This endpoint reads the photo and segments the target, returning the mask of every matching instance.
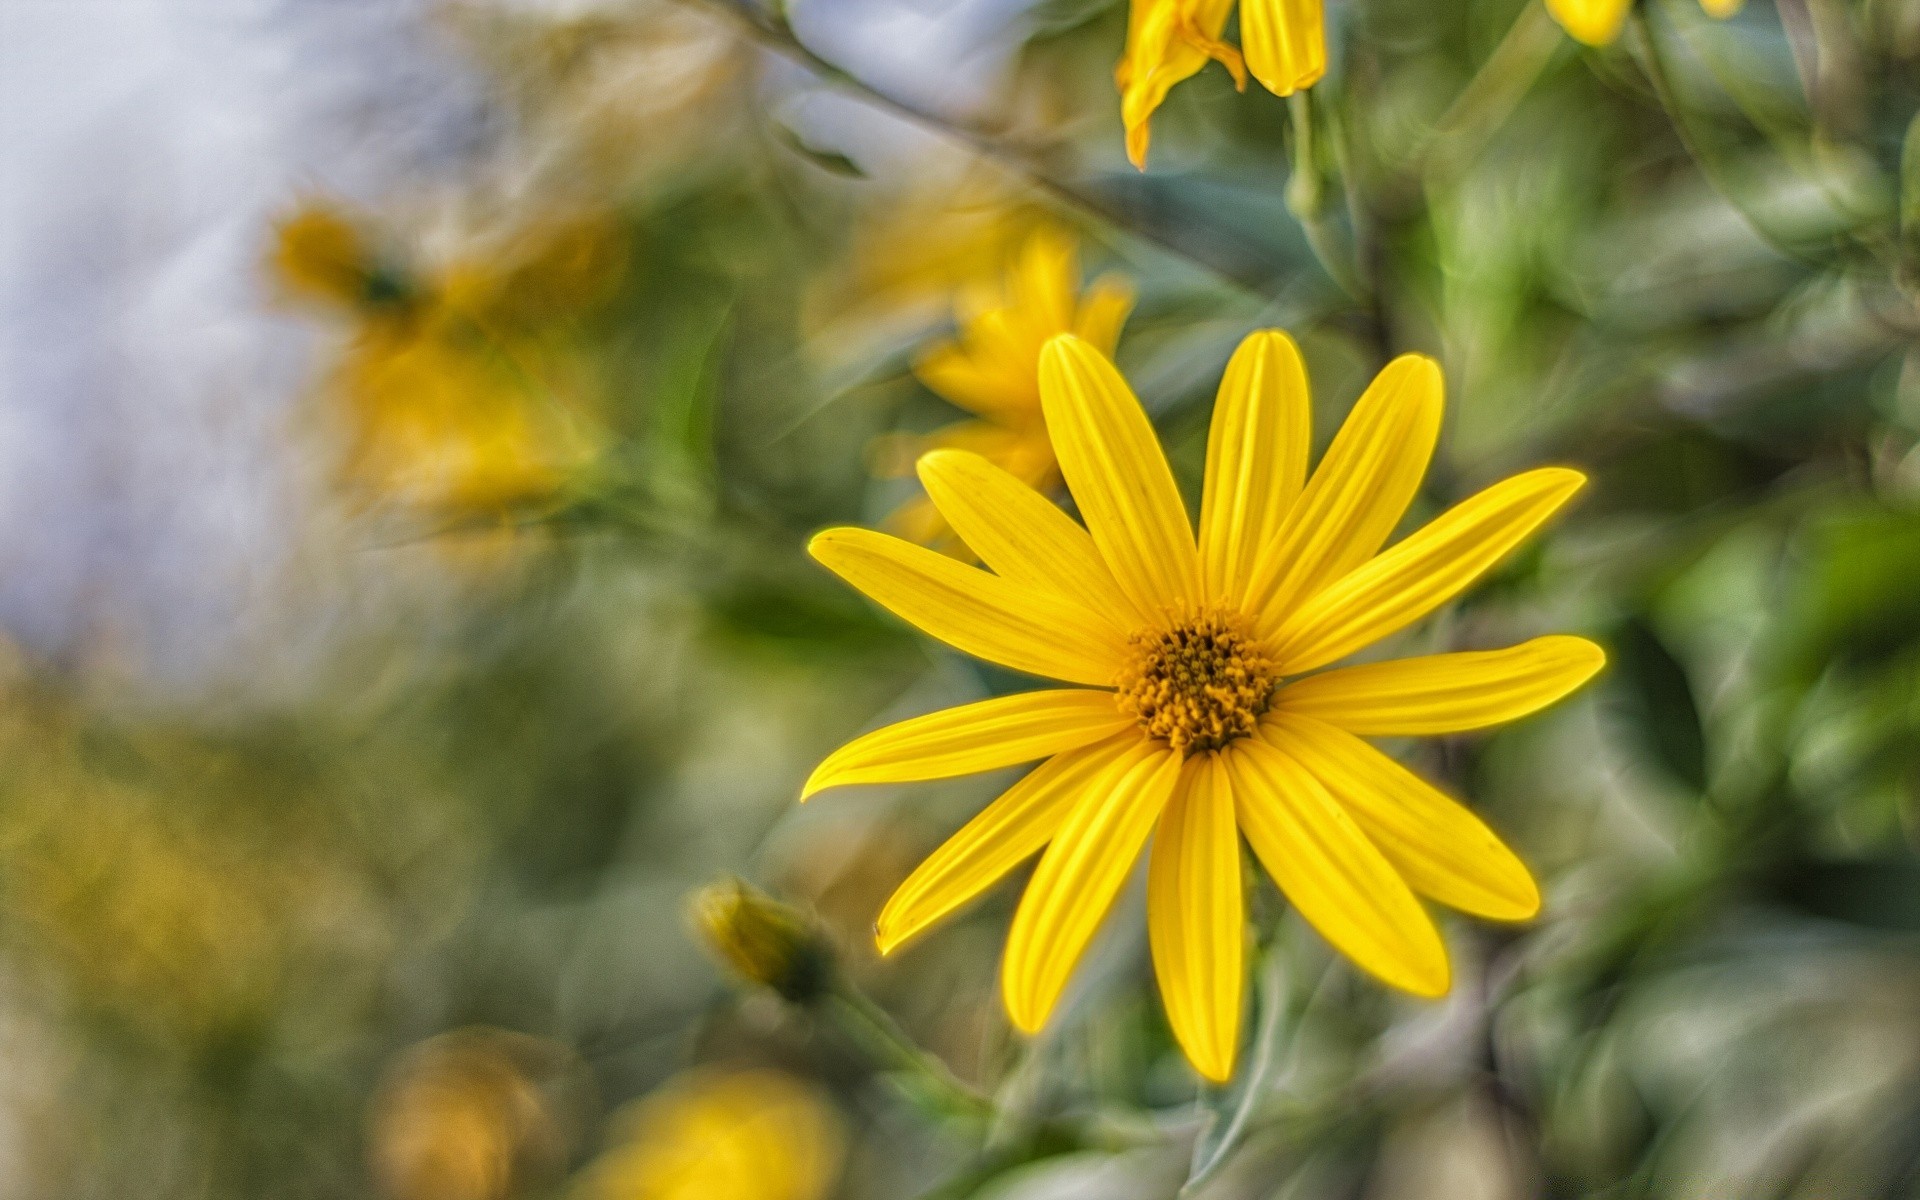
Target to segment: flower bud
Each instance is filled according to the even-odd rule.
[[[741,977],[771,989],[790,1002],[807,1003],[822,994],[831,973],[831,953],[819,929],[804,914],[735,878],[725,878],[695,892],[689,907],[694,926],[711,953]]]

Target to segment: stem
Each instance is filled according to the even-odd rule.
[[[1358,272],[1347,265],[1348,257],[1336,243],[1336,231],[1326,216],[1324,183],[1315,152],[1313,117],[1309,91],[1302,89],[1287,96],[1291,135],[1288,141],[1290,172],[1285,195],[1288,208],[1300,222],[1309,248],[1328,276],[1353,300],[1361,301],[1362,293]]]
[[[841,1028],[876,1059],[912,1076],[916,1084],[933,1096],[942,1111],[973,1120],[986,1121],[994,1114],[993,1102],[955,1076],[942,1060],[914,1043],[887,1012],[844,980],[825,997],[826,1010],[836,1018]]]
[[[1692,124],[1668,74],[1651,20],[1636,7],[1630,18],[1630,26],[1639,60],[1658,100],[1667,114],[1682,145],[1715,192],[1740,215],[1754,233],[1776,251],[1804,265],[1817,268],[1824,265],[1772,229],[1739,199],[1716,159],[1707,153]]]
[[[803,44],[783,18],[759,11],[750,0],[679,0],[685,4],[714,11],[732,22],[755,42],[837,88],[937,136],[1017,176],[1064,205],[1150,243],[1213,276],[1219,282],[1265,304],[1274,301],[1262,281],[1241,277],[1235,268],[1204,258],[1157,230],[1134,223],[1125,212],[1103,198],[1088,193],[1052,174],[1029,154],[1004,143],[985,130],[965,125],[869,84]]]
[[[1418,169],[1430,168],[1447,175],[1460,165],[1472,161],[1509,118],[1566,41],[1543,4],[1536,1],[1525,6],[1501,40],[1445,112],[1413,155]]]

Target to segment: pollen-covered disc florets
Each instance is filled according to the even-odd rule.
[[[1214,610],[1176,618],[1163,627],[1137,632],[1129,638],[1133,654],[1115,682],[1120,709],[1134,716],[1150,736],[1164,740],[1172,749],[1189,754],[1215,749],[1253,732],[1259,717],[1268,707],[1278,678],[1273,658],[1238,613]]]

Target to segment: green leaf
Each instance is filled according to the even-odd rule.
[[[1664,770],[1696,792],[1705,792],[1708,783],[1705,738],[1702,720],[1686,670],[1643,616],[1633,616],[1624,623],[1611,640],[1610,655],[1617,690],[1624,693],[1625,704],[1645,738],[1647,747]]]

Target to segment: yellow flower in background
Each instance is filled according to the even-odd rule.
[[[1073,235],[1057,226],[1043,225],[1026,237],[999,278],[963,288],[956,303],[957,337],[932,347],[916,364],[916,375],[932,391],[975,416],[922,437],[890,439],[881,469],[904,475],[922,452],[938,448],[959,448],[978,453],[1032,488],[1048,492],[1058,485],[1058,468],[1044,422],[1038,380],[1042,349],[1056,334],[1072,332],[1110,356],[1133,304],[1133,289],[1118,275],[1102,276],[1082,291],[1078,249]],[[928,545],[949,536],[948,526],[930,501],[923,499],[901,509],[893,526],[911,539]]]
[[[844,1150],[844,1131],[830,1103],[811,1086],[770,1069],[721,1073],[695,1072],[671,1082],[615,1120],[625,1127],[619,1142],[587,1170],[574,1194],[581,1200],[824,1200],[837,1176]]]
[[[367,497],[444,517],[495,516],[550,500],[592,454],[580,417],[562,398],[579,394],[574,364],[556,348],[549,330],[605,297],[619,277],[626,251],[618,229],[601,217],[545,221],[438,269],[411,268],[383,258],[344,211],[320,201],[306,206],[279,224],[270,263],[288,292],[327,304],[351,322],[351,339],[336,362],[325,387],[348,436],[344,470],[353,491]]]
[[[371,1165],[382,1192],[396,1200],[499,1200],[525,1191],[530,1182],[555,1171],[565,1151],[565,1124],[552,1084],[564,1078],[573,1059],[558,1043],[498,1029],[477,1027],[435,1036],[409,1049],[390,1070],[374,1101],[369,1134]]]
[[[1209,60],[1222,62],[1242,88],[1249,73],[1275,95],[1285,96],[1310,87],[1324,75],[1326,59],[1323,0],[1239,0],[1241,45],[1238,49],[1220,40],[1235,0],[1130,0],[1127,48],[1116,70],[1116,82],[1121,91],[1128,157],[1135,167],[1144,169],[1150,138],[1149,121],[1173,86],[1197,73]]]
[[[840,527],[815,536],[813,556],[877,603],[955,648],[1015,670],[1080,686],[1000,697],[920,717],[862,736],[833,754],[807,780],[802,799],[830,786],[944,778],[1046,760],[948,841],[901,886],[876,923],[879,949],[888,954],[1045,848],[1013,921],[1003,961],[1002,994],[1012,1022],[1029,1033],[1042,1026],[1151,834],[1148,918],[1157,978],[1171,1025],[1194,1067],[1213,1080],[1229,1078],[1237,1056],[1244,980],[1241,832],[1300,914],[1354,961],[1392,986],[1431,997],[1449,988],[1448,956],[1419,895],[1492,919],[1523,920],[1537,911],[1540,893],[1525,867],[1477,817],[1361,739],[1475,730],[1526,715],[1572,691],[1603,665],[1601,649],[1577,637],[1544,637],[1509,648],[1320,670],[1400,630],[1446,603],[1527,537],[1583,485],[1583,475],[1560,467],[1527,471],[1466,499],[1387,550],[1380,550],[1415,496],[1439,432],[1443,387],[1436,363],[1409,354],[1381,371],[1308,479],[1310,403],[1303,361],[1285,334],[1264,330],[1244,340],[1227,367],[1212,418],[1198,540],[1147,416],[1107,357],[1074,336],[1055,337],[1041,357],[1041,397],[1062,470],[1086,527],[980,455],[948,449],[924,457],[919,474],[942,514],[990,570],[982,570],[873,531]]]
[[[1635,0],[1546,0],[1548,10],[1571,36],[1587,45],[1599,47],[1611,44],[1621,32]],[[1726,19],[1738,13],[1745,0],[1700,0],[1702,9],[1713,18]]]

